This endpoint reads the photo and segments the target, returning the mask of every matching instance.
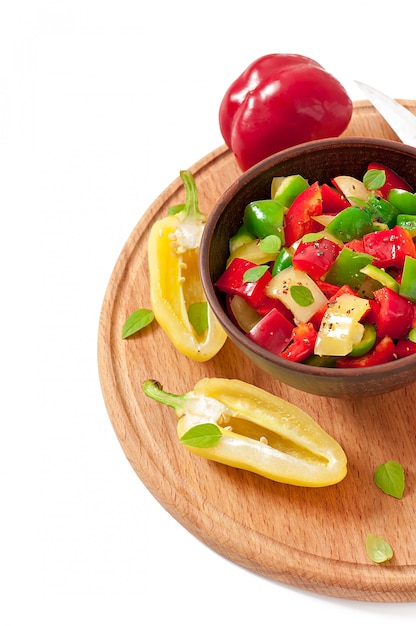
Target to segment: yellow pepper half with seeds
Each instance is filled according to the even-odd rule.
[[[206,378],[199,381],[191,392],[180,395],[165,392],[157,381],[149,380],[143,382],[142,389],[147,396],[174,409],[178,419],[177,430],[179,439],[191,452],[211,460],[237,468],[248,470],[278,482],[307,487],[321,487],[336,484],[344,478],[347,472],[347,458],[341,446],[306,413],[294,405],[264,390],[239,380],[218,378]]]
[[[226,334],[213,314],[206,300],[201,281],[198,266],[200,241],[207,216],[200,212],[196,184],[190,171],[180,171],[186,194],[186,203],[169,209],[169,215],[155,223],[150,230],[148,244],[148,259],[150,278],[150,293],[153,312],[157,321],[177,349],[186,356],[201,362],[209,360],[217,354],[226,341]]]

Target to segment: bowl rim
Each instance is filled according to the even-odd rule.
[[[282,369],[298,374],[317,378],[322,377],[333,379],[355,379],[358,375],[362,378],[370,379],[375,375],[390,374],[393,368],[396,375],[407,369],[416,363],[416,354],[377,365],[354,368],[340,368],[308,365],[291,361],[283,358],[263,348],[249,339],[232,321],[225,311],[219,300],[216,289],[211,279],[208,262],[212,238],[211,236],[222,213],[224,206],[235,193],[249,182],[256,178],[260,173],[280,162],[299,156],[306,151],[310,152],[323,150],[331,146],[341,146],[362,147],[366,145],[373,147],[380,146],[416,158],[416,147],[410,146],[397,141],[380,138],[356,136],[346,137],[327,138],[296,145],[269,156],[241,174],[219,197],[208,216],[202,235],[200,247],[200,274],[202,286],[209,305],[230,340],[237,345],[241,344],[258,358]]]

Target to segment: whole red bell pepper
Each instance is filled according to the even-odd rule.
[[[230,86],[226,92],[220,105],[219,114],[220,130],[226,144],[234,154],[241,169],[245,170],[268,156],[288,147],[312,140],[340,135],[349,124],[353,111],[352,103],[346,91],[336,78],[329,73],[317,62],[307,57],[295,54],[269,54],[254,61]]]

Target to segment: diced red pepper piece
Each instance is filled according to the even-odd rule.
[[[390,337],[386,336],[379,341],[372,350],[371,350],[363,356],[359,357],[343,357],[336,360],[336,367],[345,368],[358,368],[377,365],[395,360],[396,356],[395,351],[395,345],[393,341]]]
[[[360,253],[364,253],[365,252],[364,247],[364,243],[362,239],[354,239],[352,240],[344,243],[344,247],[350,248],[351,249],[356,252]]]
[[[376,321],[377,336],[381,337],[388,336],[394,339],[398,339],[404,337],[408,332],[412,325],[414,316],[414,305],[404,297],[387,287],[382,287],[373,293],[375,301],[381,306]]]
[[[404,179],[391,169],[380,163],[373,162],[368,165],[367,171],[372,170],[384,170],[386,175],[386,182],[378,191],[383,198],[387,200],[389,189],[401,189],[412,192],[413,190],[410,186]]]
[[[270,310],[246,335],[255,343],[272,353],[278,355],[284,350],[291,340],[294,325],[288,320],[275,308]]]
[[[326,183],[321,186],[322,202],[322,213],[327,214],[337,214],[342,210],[350,206],[350,202],[337,190]]]
[[[327,282],[323,280],[318,279],[314,281],[316,284],[323,293],[329,299],[333,296],[338,292],[340,288],[339,285],[336,285],[332,283]]]
[[[313,279],[320,279],[327,272],[334,262],[342,248],[331,240],[326,238],[322,238],[315,241],[301,242],[293,255],[292,262],[294,268],[305,272]]]
[[[380,304],[374,300],[370,299],[368,301],[370,305],[370,307],[363,317],[363,321],[365,320],[366,323],[373,324],[375,325],[377,321],[380,310]]]
[[[408,356],[412,354],[416,354],[416,343],[406,338],[402,338],[397,342],[396,347],[396,354],[397,358],[402,358]]]
[[[317,336],[317,332],[312,323],[308,322],[306,323],[301,323],[293,329],[291,341],[287,347],[281,352],[279,356],[288,360],[296,362],[301,362],[313,354],[315,344]]]
[[[262,316],[266,315],[271,309],[276,309],[287,319],[293,323],[293,313],[277,298],[273,298],[266,296],[265,298],[255,310]]]
[[[322,196],[319,183],[315,182],[305,190],[299,194],[290,207],[286,215],[284,228],[285,236],[285,245],[290,246],[304,235],[311,232],[315,232],[323,227],[311,218],[317,215],[322,215]]]
[[[257,308],[263,302],[266,297],[265,288],[272,277],[271,273],[268,269],[256,282],[245,282],[244,275],[247,270],[256,267],[256,264],[250,261],[238,258],[234,258],[227,268],[216,282],[216,287],[223,292],[228,294],[239,295],[247,301],[253,308]]]
[[[355,296],[358,296],[358,293],[347,284],[346,284],[342,286],[341,286],[336,293],[334,299],[333,297],[332,301],[336,299],[338,297],[344,294]]]
[[[416,257],[416,251],[415,244],[409,232],[399,226],[395,226],[391,229],[373,232],[367,234],[363,236],[364,252],[374,257],[373,265],[385,269],[391,267],[401,268],[403,267],[406,256]]]

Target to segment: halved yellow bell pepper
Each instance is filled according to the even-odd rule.
[[[191,452],[208,459],[237,468],[251,471],[275,481],[299,486],[318,487],[336,484],[344,478],[347,472],[347,458],[341,446],[306,413],[294,405],[253,385],[237,380],[218,378],[206,378],[199,381],[191,392],[180,395],[165,392],[157,381],[149,380],[144,382],[142,388],[147,396],[173,408],[178,419],[177,426],[178,437]],[[192,441],[189,435],[194,433]],[[199,439],[202,443],[194,444]]]
[[[148,242],[148,260],[150,279],[150,294],[153,312],[157,321],[177,349],[185,355],[198,361],[207,361],[217,354],[225,342],[227,336],[207,304],[200,277],[198,264],[200,240],[206,219],[205,215],[199,211],[197,190],[194,178],[190,171],[181,171],[180,175],[185,187],[186,195],[185,204],[171,208],[175,213],[155,222],[150,231]],[[192,308],[197,311],[196,316],[201,324],[193,325],[189,319]]]

